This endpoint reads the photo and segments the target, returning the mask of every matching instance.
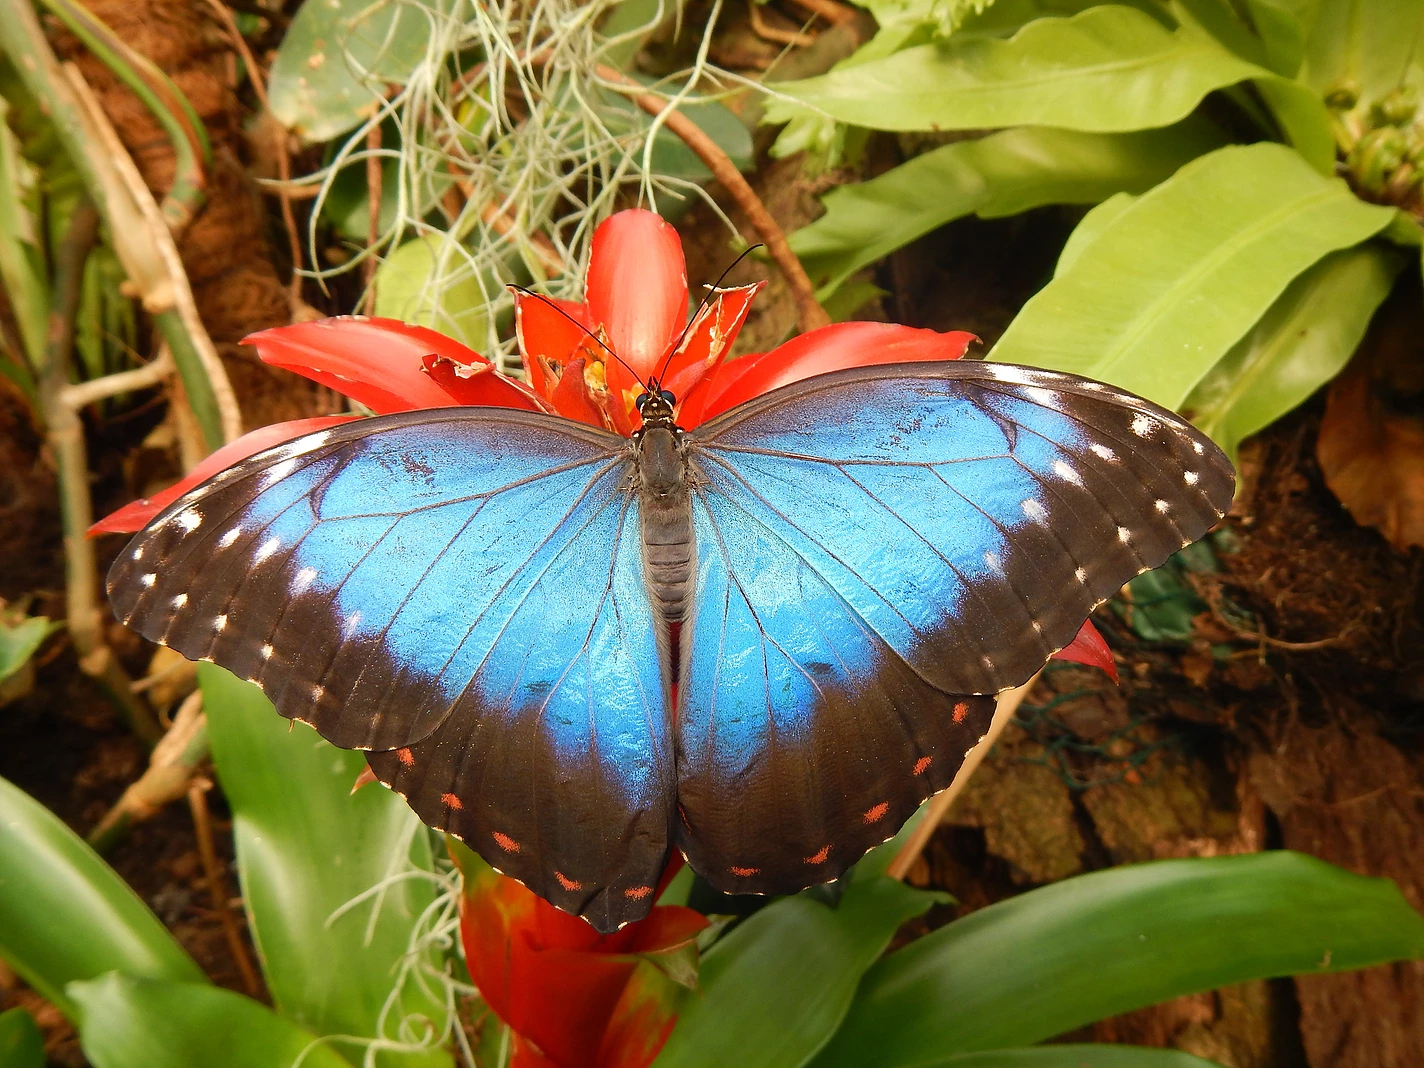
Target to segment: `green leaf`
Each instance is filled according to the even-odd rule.
[[[432,16],[417,5],[380,0],[305,0],[283,38],[271,68],[268,90],[271,111],[284,125],[311,143],[322,142],[349,131],[377,112],[386,82],[402,83],[426,54]]]
[[[1223,138],[1208,123],[1191,120],[1166,129],[1122,134],[1095,134],[1029,126],[936,148],[870,181],[840,187],[824,197],[825,215],[789,237],[793,248],[826,296],[850,275],[947,222],[973,213],[986,218],[1011,215],[1050,203],[1094,203],[1121,190],[1140,192],[1163,180],[1189,160],[1221,146]]]
[[[476,350],[483,348],[489,333],[488,305],[499,288],[497,283],[478,274],[458,241],[447,235],[419,237],[399,247],[382,261],[375,274],[376,296],[374,314],[432,328],[454,337]]]
[[[43,1035],[34,1019],[25,1009],[17,1007],[0,1013],[0,1065],[4,1068],[44,1068],[45,1063]]]
[[[351,1063],[311,1033],[255,1001],[234,992],[204,985],[148,979],[112,973],[93,980],[71,984],[67,992],[79,1009],[78,1023],[83,1051],[96,1068],[284,1068],[299,1064],[304,1068],[351,1068]]]
[[[10,782],[0,777],[0,956],[43,996],[72,1018],[74,1007],[64,993],[66,984],[117,969],[134,975],[195,982],[205,979],[200,969],[126,883],[58,818]]]
[[[1294,278],[1331,252],[1360,243],[1388,226],[1394,211],[1358,201],[1343,181],[1321,177],[1293,151],[1273,143],[1224,148],[1197,160],[1123,210],[1051,282],[1025,305],[993,350],[990,358],[1069,371],[1108,381],[1176,409],[1213,365],[1256,323]]]
[[[900,924],[924,912],[938,897],[913,889],[874,870],[882,858],[875,857],[868,871],[857,870],[839,905],[834,909],[805,893],[776,902],[753,915],[712,946],[703,957],[700,973],[701,993],[691,998],[656,1063],[659,1068],[736,1065],[740,1068],[794,1068],[807,1062],[828,1040],[844,1017],[862,974],[882,953]]]
[[[1131,193],[1123,192],[1109,198],[1096,206],[1083,217],[1068,238],[1056,264],[1054,274],[1055,278],[1067,272],[1084,250],[1092,244],[1114,221],[1140,199]]]
[[[246,908],[274,1003],[284,1015],[319,1034],[377,1036],[377,1023],[409,948],[415,921],[435,898],[432,883],[417,873],[431,870],[430,840],[409,808],[395,795],[377,786],[350,792],[365,762],[361,754],[333,748],[306,725],[283,721],[258,689],[215,665],[198,664],[215,768],[233,812],[235,843]],[[423,1015],[440,1034],[446,1023],[444,1005],[422,994],[418,981],[404,984],[388,1029],[408,1014],[418,1035]],[[432,1051],[421,1063],[450,1064],[448,1054]],[[381,893],[355,900],[389,879]],[[417,956],[410,965],[434,964]]]
[[[1186,994],[1257,978],[1347,970],[1424,956],[1424,921],[1389,880],[1360,877],[1300,853],[1273,852],[1251,855],[1147,863],[1091,873],[1037,889],[972,913],[888,956],[866,974],[842,1029],[816,1063],[818,1067],[875,1064],[880,1068],[919,1065],[935,1057],[1033,1043],[1110,1016]]]
[[[1415,0],[1320,0],[1318,14],[1306,42],[1305,61],[1300,73],[1301,80],[1321,93],[1351,82],[1366,100],[1377,100],[1408,81],[1415,81],[1417,89],[1424,58],[1419,46],[1424,37],[1424,5]]]
[[[1284,77],[1293,78],[1299,71],[1304,55],[1307,38],[1314,26],[1322,0],[1245,0],[1245,6],[1263,44],[1269,67]]]
[[[1403,263],[1403,256],[1376,242],[1331,254],[1295,280],[1258,323],[1198,384],[1183,406],[1184,412],[1234,459],[1240,442],[1297,406],[1342,370],[1361,340],[1373,314],[1389,292]]]
[[[1056,1045],[1029,1049],[998,1050],[955,1055],[918,1064],[914,1068],[1222,1068],[1218,1064],[1181,1051],[1110,1045]]]
[[[954,130],[1039,125],[1098,132],[1137,130],[1165,126],[1185,118],[1210,91],[1263,75],[1264,70],[1230,53],[1200,31],[1186,26],[1174,31],[1144,13],[1126,6],[1105,4],[1070,18],[1041,18],[1028,24],[1010,40],[972,39],[909,48],[886,59],[802,81],[778,83],[776,89],[845,123],[888,130]],[[767,122],[782,121],[784,105],[776,100],[767,105]]]
[[[62,624],[51,621],[45,617],[26,617],[13,625],[0,616],[0,681],[5,680],[25,665],[49,635],[62,628]]]

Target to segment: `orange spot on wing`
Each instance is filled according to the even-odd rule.
[[[960,701],[954,707],[952,715],[953,721],[957,724],[963,722],[968,712],[968,703]]]
[[[915,764],[913,770],[914,775],[922,775],[932,763],[932,758],[928,756],[920,758]]]
[[[464,807],[460,799],[452,793],[447,792],[441,795],[441,801],[447,807],[454,810],[459,810]]]
[[[626,897],[635,900],[640,900],[648,896],[654,892],[652,886],[643,885],[626,889],[624,893]]]
[[[831,847],[829,843],[821,848],[818,852],[811,856],[805,858],[805,863],[815,865],[821,864],[827,860]]]
[[[562,873],[556,870],[554,874],[560,885],[567,891],[577,891],[582,889],[582,884],[569,878]]]
[[[402,765],[409,767],[415,765],[415,759],[413,754],[409,748],[402,748],[397,751],[397,755]]]
[[[500,832],[495,831],[492,835],[496,843],[506,852],[519,853],[521,850],[520,844],[510,837]]]
[[[878,821],[884,817],[887,813],[889,808],[888,802],[882,802],[867,810],[862,819],[867,825]]]
[[[731,874],[741,877],[745,877],[755,875],[759,873],[760,869],[753,867],[740,867],[734,866],[729,869]]]

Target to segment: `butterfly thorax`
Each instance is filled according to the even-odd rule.
[[[643,427],[633,435],[632,444],[635,453],[644,569],[655,612],[664,624],[679,622],[686,617],[691,601],[695,568],[695,555],[684,434],[673,422],[671,407],[658,394],[649,394],[649,402],[642,405]]]

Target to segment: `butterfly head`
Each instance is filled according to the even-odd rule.
[[[656,388],[640,394],[635,401],[635,405],[642,419],[644,430],[656,426],[675,428],[674,413],[676,399],[673,393],[667,390]]]

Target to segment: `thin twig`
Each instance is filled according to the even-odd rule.
[[[640,108],[654,117],[662,116],[665,126],[680,138],[700,158],[742,210],[788,283],[798,310],[798,329],[803,333],[831,324],[829,316],[817,300],[814,288],[799,260],[791,250],[784,234],[756,193],[724,151],[693,121],[680,111],[670,110],[668,102],[618,71],[605,65],[598,65],[595,72],[610,88],[626,95]]]
[[[760,37],[780,44],[798,47],[808,47],[816,42],[814,34],[781,29],[770,24],[766,19],[757,0],[748,0],[749,20],[753,31]]]
[[[241,435],[241,415],[231,383],[196,308],[188,278],[171,233],[160,216],[149,190],[82,74],[71,64],[64,65],[63,73],[75,97],[87,133],[88,151],[104,158],[109,230],[121,262],[141,292],[143,304],[168,343],[210,450]]]
[[[930,799],[924,816],[899,853],[888,867],[887,874],[902,881],[921,854],[947,814],[956,798],[963,792],[973,774],[1013,717],[1022,701],[1039,677],[1036,673],[1026,684],[999,695],[995,712],[989,728],[976,746],[970,750],[950,786]]]
[[[111,374],[104,377],[67,385],[60,393],[64,403],[76,411],[106,398],[159,385],[175,372],[175,368],[169,348],[165,344],[160,346],[159,355],[144,366],[127,371]]]
[[[121,797],[87,835],[87,842],[99,853],[104,853],[125,836],[132,825],[154,817],[173,801],[185,796],[209,754],[206,718],[203,713],[201,692],[195,692],[187,697],[180,706],[168,730],[157,742],[150,757],[149,766],[137,780],[128,786]]]
[[[836,26],[847,24],[856,21],[857,15],[855,9],[836,0],[791,0],[794,4],[824,19],[829,23]]]
[[[85,196],[74,209],[66,231],[57,248],[45,356],[39,383],[39,401],[48,444],[54,460],[60,497],[66,572],[66,623],[82,669],[102,686],[138,736],[151,743],[162,733],[148,705],[131,691],[131,682],[105,639],[103,616],[99,600],[99,569],[94,547],[85,534],[94,520],[88,482],[89,472],[83,426],[76,410],[65,403],[64,394],[70,379],[76,318],[86,260],[97,238],[99,214],[91,200]]]
[[[206,801],[206,794],[209,784],[205,782],[194,782],[187,794],[194,824],[199,852],[205,872],[214,909],[217,913],[232,955],[248,994],[255,997],[260,993],[261,985],[255,968],[248,954],[235,918],[230,907],[226,885],[220,869],[213,841],[210,816]]]
[[[288,131],[279,125],[277,141],[278,167],[280,182],[268,187],[279,197],[284,227],[287,233],[292,264],[292,274],[289,286],[289,299],[294,309],[301,298],[301,286],[302,244],[292,205],[294,199],[314,198],[319,193],[320,186],[312,186],[310,193],[294,193],[291,187],[290,158],[287,141]],[[258,64],[229,9],[221,0],[207,0],[209,6],[224,27],[230,41],[242,60],[255,94],[264,113],[273,118],[266,90],[264,73]]]
[[[368,197],[368,211],[367,258],[363,266],[365,292],[364,301],[364,310],[368,315],[374,312],[376,294],[375,277],[378,261],[375,250],[380,237],[380,224],[383,170],[380,152],[382,145],[382,134],[380,121],[374,121],[366,133],[366,173]]]

